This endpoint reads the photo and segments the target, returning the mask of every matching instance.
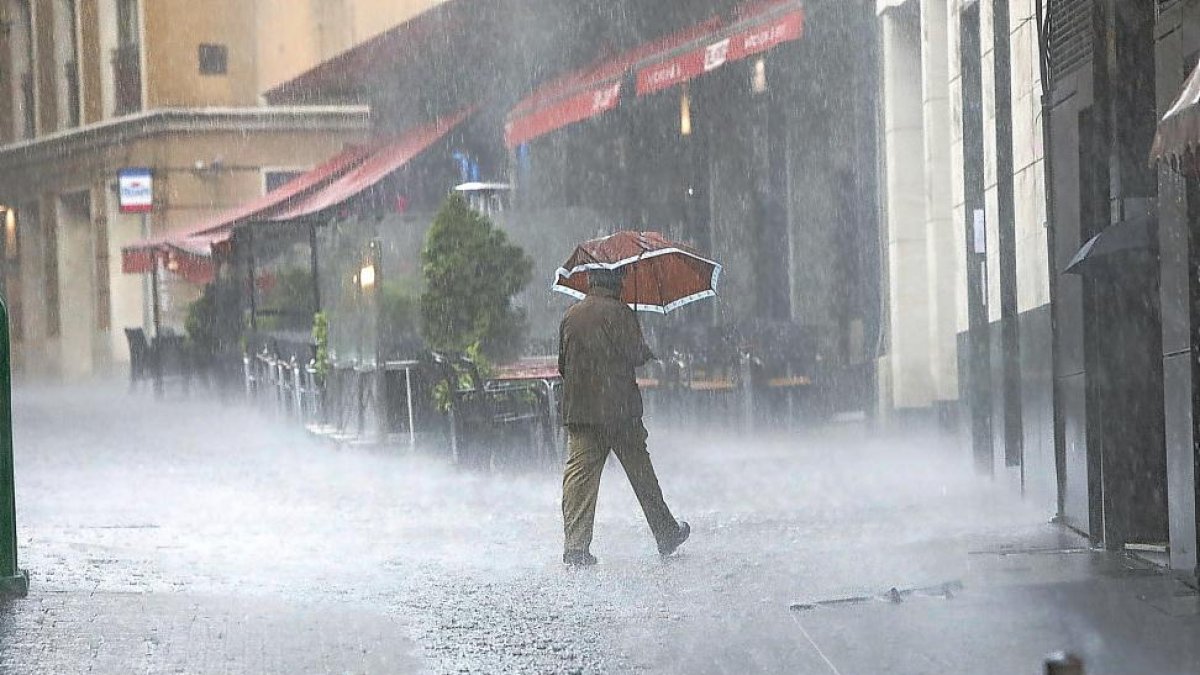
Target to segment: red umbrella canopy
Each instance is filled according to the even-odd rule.
[[[657,232],[622,231],[606,237],[586,242],[578,246],[565,264],[557,272],[553,290],[582,299],[589,289],[588,271],[598,269],[621,270],[625,273],[620,298],[636,310],[665,314],[695,301],[715,296],[722,265],[704,257],[689,247],[670,241]]]

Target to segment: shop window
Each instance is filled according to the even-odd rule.
[[[201,75],[226,75],[228,68],[228,51],[226,45],[216,44],[201,44],[198,51],[199,71]]]

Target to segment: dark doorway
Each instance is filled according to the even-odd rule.
[[[1165,544],[1168,538],[1161,317],[1157,248],[1121,252],[1084,277],[1084,353],[1087,376],[1087,455],[1091,538],[1117,550],[1130,543]],[[1080,116],[1080,192],[1081,240],[1085,241],[1116,222],[1155,215],[1156,176],[1144,159],[1156,121],[1152,91],[1145,88],[1155,80],[1152,10],[1131,5],[1108,5],[1113,38],[1104,45],[1105,60],[1097,81],[1097,100],[1105,103],[1086,110]],[[1151,232],[1150,241],[1157,241],[1157,232]]]

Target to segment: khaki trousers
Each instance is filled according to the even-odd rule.
[[[616,454],[624,469],[656,540],[661,543],[675,537],[679,526],[666,505],[646,445],[647,433],[640,418],[623,422],[601,425],[572,425],[568,427],[568,443],[569,455],[564,472],[562,505],[565,530],[565,551],[587,551],[591,543],[601,474],[610,451]]]

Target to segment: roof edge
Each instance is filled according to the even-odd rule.
[[[350,106],[288,106],[161,108],[56,132],[35,138],[0,146],[0,163],[8,167],[27,165],[56,159],[88,150],[126,143],[135,139],[166,133],[240,131],[265,132],[302,131],[365,131],[370,129],[370,110],[368,106],[354,105]]]

